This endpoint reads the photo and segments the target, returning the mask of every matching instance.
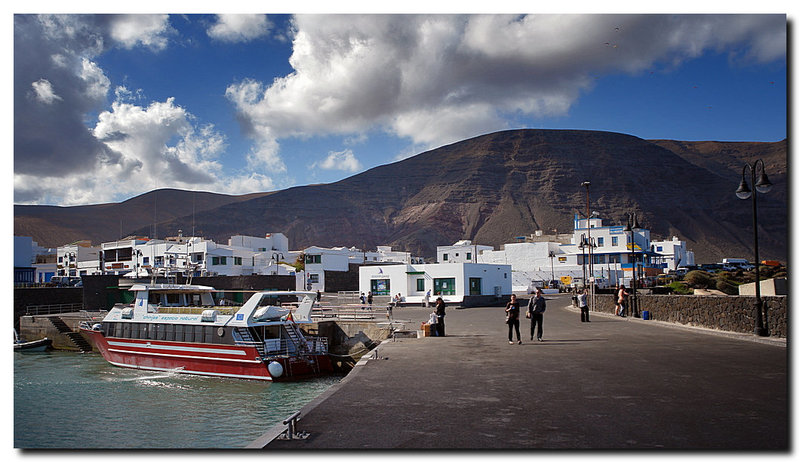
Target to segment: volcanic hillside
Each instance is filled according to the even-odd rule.
[[[619,133],[564,130],[513,130],[484,135],[425,152],[402,161],[374,168],[336,183],[298,187],[263,195],[221,196],[223,204],[192,208],[185,191],[159,190],[156,202],[152,192],[121,204],[95,206],[92,212],[107,218],[86,221],[86,207],[15,206],[15,234],[32,236],[43,245],[57,245],[81,238],[91,238],[95,243],[118,238],[121,206],[132,201],[153,204],[140,213],[145,222],[128,233],[151,235],[154,227],[158,238],[190,230],[223,243],[233,234],[260,235],[273,231],[286,234],[293,250],[312,245],[373,247],[386,244],[422,256],[434,256],[436,245],[449,245],[461,238],[496,247],[540,229],[546,232],[571,232],[574,214],[585,211],[585,190],[580,183],[590,181],[590,206],[608,224],[624,224],[629,212],[637,212],[641,226],[651,229],[653,239],[682,238],[701,262],[719,261],[722,257],[752,258],[752,203],[735,197],[743,164],[762,157],[775,188],[768,194],[759,196],[759,237],[761,258],[787,260],[787,142],[765,143],[687,142],[666,140],[650,141]],[[71,237],[58,239],[59,228],[66,222]],[[167,197],[184,195],[167,211]],[[158,206],[158,223],[153,227],[154,206]],[[102,207],[111,207],[115,212],[104,212]]]

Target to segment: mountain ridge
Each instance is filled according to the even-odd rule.
[[[447,245],[460,239],[497,247],[536,230],[570,232],[574,214],[585,212],[585,190],[580,184],[590,180],[590,204],[608,224],[623,224],[629,212],[637,212],[642,225],[666,240],[674,235],[686,241],[700,260],[752,255],[752,210],[734,196],[744,163],[763,156],[775,190],[759,197],[759,234],[761,256],[785,261],[787,253],[787,142],[697,142],[666,140],[649,141],[621,133],[581,130],[547,130],[521,129],[486,134],[447,145],[328,184],[299,186],[279,191],[242,196],[229,196],[189,213],[172,210],[155,224],[159,237],[175,234],[181,228],[186,235],[194,221],[197,233],[224,243],[233,234],[261,235],[268,232],[286,233],[293,248],[342,245],[373,248],[383,244],[424,256],[433,256],[437,245]],[[24,223],[33,231],[42,224],[34,220],[55,219],[46,213],[32,214],[15,206],[15,235]],[[151,234],[154,211],[142,208],[140,220],[151,219],[127,234]]]

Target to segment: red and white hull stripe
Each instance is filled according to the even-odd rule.
[[[259,380],[273,380],[267,368],[267,364],[261,360],[255,347],[229,345],[207,344],[119,338],[106,338],[100,331],[82,330],[90,339],[109,363],[122,367],[162,371],[173,371],[182,373]],[[278,358],[285,372],[281,378],[314,374],[314,368],[306,361],[300,358]],[[312,360],[319,361],[323,371],[330,371],[330,359],[325,355],[315,355]]]

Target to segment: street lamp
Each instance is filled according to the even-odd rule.
[[[580,184],[586,188],[586,216],[587,236],[587,240],[591,243],[591,230],[590,221],[591,217],[590,210],[589,193],[590,181],[585,181]],[[589,247],[589,269],[590,277],[593,277],[593,264],[592,249],[593,248]],[[586,281],[586,279],[583,280]]]
[[[630,314],[635,317],[639,317],[637,302],[637,287],[636,275],[638,263],[637,262],[637,258],[635,250],[635,236],[636,230],[640,229],[636,214],[634,213],[629,213],[628,221],[623,231],[626,233],[630,233],[630,240],[632,268],[632,276],[631,283],[632,287],[631,310]]]
[[[553,251],[549,251],[548,256],[550,258],[551,262],[551,285],[553,280],[554,282],[554,270],[553,261],[555,256],[555,252]]]
[[[743,167],[741,183],[736,191],[736,196],[741,199],[745,200],[752,197],[753,219],[754,252],[756,277],[755,286],[756,301],[755,304],[755,315],[756,321],[754,333],[759,336],[769,336],[768,329],[764,324],[762,316],[763,306],[760,290],[760,272],[759,268],[760,264],[759,257],[757,225],[757,195],[752,192],[747,183],[745,174],[749,167],[751,174],[751,181],[757,193],[768,193],[772,186],[765,172],[765,166],[763,160],[757,159],[752,165],[747,164]],[[756,182],[756,174],[759,163],[761,166],[760,174]]]
[[[583,283],[584,289],[586,286],[586,263],[585,248],[589,245],[585,234],[581,234],[579,246],[582,252],[582,259],[583,279]]]

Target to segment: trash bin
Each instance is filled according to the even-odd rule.
[[[650,315],[649,311],[643,311],[642,314],[642,319],[644,320],[648,320],[650,319]]]

